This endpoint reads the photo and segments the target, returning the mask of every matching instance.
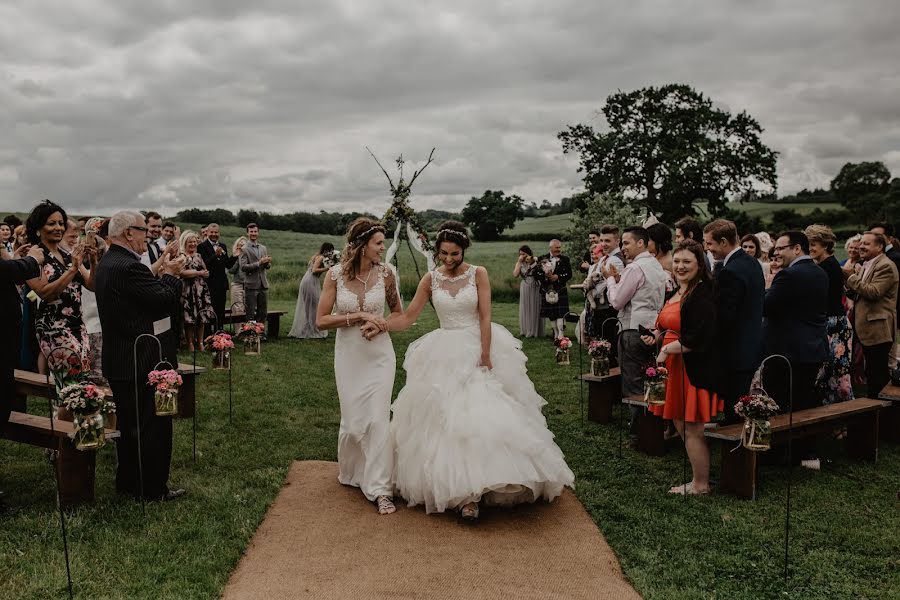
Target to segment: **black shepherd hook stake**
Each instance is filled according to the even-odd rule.
[[[228,376],[229,392],[229,424],[232,424],[233,390],[232,369],[234,356],[236,348],[233,348],[231,360],[229,362]],[[234,317],[235,317],[235,308],[239,306],[243,315],[246,311],[245,303],[239,301],[231,304],[229,311],[231,316],[230,320],[232,341],[235,339],[236,329]]]
[[[784,563],[783,577],[786,582],[789,577],[789,546],[792,478],[793,468],[792,447],[793,435],[792,431],[793,419],[793,374],[792,363],[786,356],[779,354],[774,354],[766,357],[761,363],[758,369],[760,380],[760,385],[765,386],[762,382],[764,367],[767,362],[772,359],[781,359],[787,364],[788,372],[788,398],[789,402],[788,415],[789,420],[788,427],[788,478],[786,498]],[[759,391],[763,392],[766,390],[760,389]]]
[[[138,459],[139,489],[141,501],[142,515],[146,516],[146,503],[144,491],[142,452],[141,417],[139,395],[138,364],[137,355],[138,345],[142,338],[148,338],[156,342],[158,349],[159,363],[163,361],[162,345],[159,339],[153,334],[145,333],[136,337],[133,345],[135,409],[135,418],[137,437]]]
[[[62,505],[61,486],[59,471],[59,450],[51,450],[50,456],[57,490],[57,501],[59,513],[66,569],[68,590],[70,600],[73,598],[73,585],[71,573],[70,556],[68,547],[67,532],[64,509]],[[46,383],[51,392],[48,396],[48,406],[52,439],[56,439],[55,430],[54,400],[59,400],[56,385],[63,383],[54,381],[51,385],[50,374],[51,358],[58,350],[74,356],[79,360],[79,368],[83,368],[80,355],[71,348],[57,346],[52,348],[47,355],[47,364]],[[68,369],[67,361],[63,361],[64,368]],[[58,443],[65,443],[63,440]]]
[[[581,336],[576,335],[579,346],[579,350],[578,354],[579,358],[579,366],[580,402],[580,410],[581,426],[584,427],[584,414],[583,391],[584,384],[583,375],[583,345],[582,341],[585,334],[583,326],[582,328]],[[564,318],[566,322],[575,323],[577,324],[580,320],[580,314],[572,312],[567,312]]]
[[[612,354],[612,345],[618,346],[619,339],[623,331],[622,324],[618,317],[608,317],[601,322],[600,329],[601,339],[611,342],[610,354]],[[612,341],[608,340],[605,335],[606,325],[609,321],[614,321],[616,324],[616,333]],[[621,428],[622,412],[623,408],[620,402],[619,413],[619,457],[621,457],[621,451],[622,435]],[[619,363],[620,369],[620,381],[622,380],[621,373],[621,363]]]

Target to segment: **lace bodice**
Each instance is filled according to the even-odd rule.
[[[432,281],[432,300],[439,319],[442,329],[460,329],[479,325],[478,304],[478,297],[475,276],[477,266],[471,265],[465,273],[454,277],[448,277],[435,270],[431,271]]]
[[[342,272],[342,265],[338,264],[329,269],[329,275],[336,283],[337,288],[335,306],[337,314],[345,314],[360,311],[383,316],[386,302],[385,285],[385,280],[391,272],[383,265],[377,265],[373,267],[370,276],[370,282],[367,289],[363,283],[355,281],[351,283],[346,282]]]

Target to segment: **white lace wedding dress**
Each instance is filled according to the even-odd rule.
[[[432,270],[432,300],[442,326],[410,344],[404,364],[408,381],[393,405],[392,433],[395,449],[394,483],[399,494],[412,506],[424,503],[427,513],[439,512],[478,500],[489,505],[506,505],[558,497],[564,486],[573,486],[574,477],[546,424],[540,408],[546,403],[527,376],[521,343],[503,327],[492,322],[491,371],[478,366],[481,350],[475,265],[462,275],[451,279]]]
[[[389,334],[382,334],[370,341],[364,338],[358,325],[337,329],[335,345],[334,367],[341,412],[338,446],[339,480],[342,484],[360,487],[366,498],[373,502],[380,495],[392,496],[393,450],[390,441],[390,407],[396,368],[396,358]],[[329,269],[329,275],[336,283],[336,313],[341,315],[361,311],[384,316],[386,280],[390,273],[383,265],[374,266],[371,275],[373,280],[371,289],[351,290],[344,280],[341,264]]]

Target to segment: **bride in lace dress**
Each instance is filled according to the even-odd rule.
[[[540,411],[545,402],[527,376],[521,344],[507,329],[491,322],[490,285],[486,269],[464,263],[464,253],[470,242],[463,224],[451,221],[443,224],[436,240],[439,268],[425,275],[405,313],[392,314],[383,329],[389,331],[404,330],[414,323],[430,296],[442,326],[409,345],[404,364],[408,380],[393,405],[392,435],[395,449],[394,483],[398,493],[412,506],[424,504],[428,513],[460,508],[464,519],[477,519],[480,505],[508,505],[558,497],[564,486],[573,487],[574,478]],[[365,336],[374,339],[380,337],[377,322],[364,325]]]
[[[392,478],[394,459],[390,438],[390,405],[396,369],[396,358],[390,338],[386,335],[367,341],[360,326],[371,322],[374,327],[385,326],[384,311],[386,303],[393,314],[401,310],[394,272],[380,262],[384,249],[384,228],[372,219],[360,218],[350,224],[347,235],[348,245],[343,253],[341,263],[328,270],[319,304],[316,323],[319,329],[337,329],[334,356],[334,368],[341,413],[338,443],[339,480],[342,484],[359,487],[368,500],[375,502],[380,514],[394,513]]]

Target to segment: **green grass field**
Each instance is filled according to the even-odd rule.
[[[570,366],[556,366],[549,340],[524,340],[531,377],[549,404],[543,410],[576,476],[576,493],[619,557],[626,576],[646,599],[860,598],[887,600],[900,596],[900,513],[895,495],[900,488],[900,447],[883,445],[877,465],[848,461],[839,442],[830,442],[822,449],[823,471],[794,471],[792,494],[791,578],[786,584],[781,577],[787,471],[779,467],[762,467],[760,498],[753,503],[718,494],[687,499],[666,494],[669,487],[682,481],[684,464],[678,447],[662,458],[651,458],[625,448],[619,456],[620,427],[582,422],[576,354]],[[234,423],[229,424],[227,374],[214,371],[201,376],[198,387],[197,462],[192,462],[191,421],[176,421],[171,483],[189,489],[189,496],[176,503],[150,503],[144,518],[137,503],[114,493],[114,449],[105,447],[98,455],[96,502],[66,513],[76,598],[217,598],[282,483],[292,460],[335,460],[339,413],[333,374],[333,337],[323,340],[280,340],[265,345],[261,357],[234,357]],[[66,580],[51,471],[41,450],[5,441],[0,442],[0,475],[12,513],[0,517],[0,599],[63,598]],[[395,350],[401,358],[410,342],[437,325],[433,312],[429,308],[412,330],[393,335]],[[493,318],[517,333],[517,306],[497,303]],[[31,400],[30,411],[45,414],[46,402]],[[292,302],[278,300],[273,307],[293,312]],[[309,498],[322,510],[328,510],[328,498]],[[395,391],[405,378],[399,366]],[[210,367],[210,357],[200,356],[199,364]]]

